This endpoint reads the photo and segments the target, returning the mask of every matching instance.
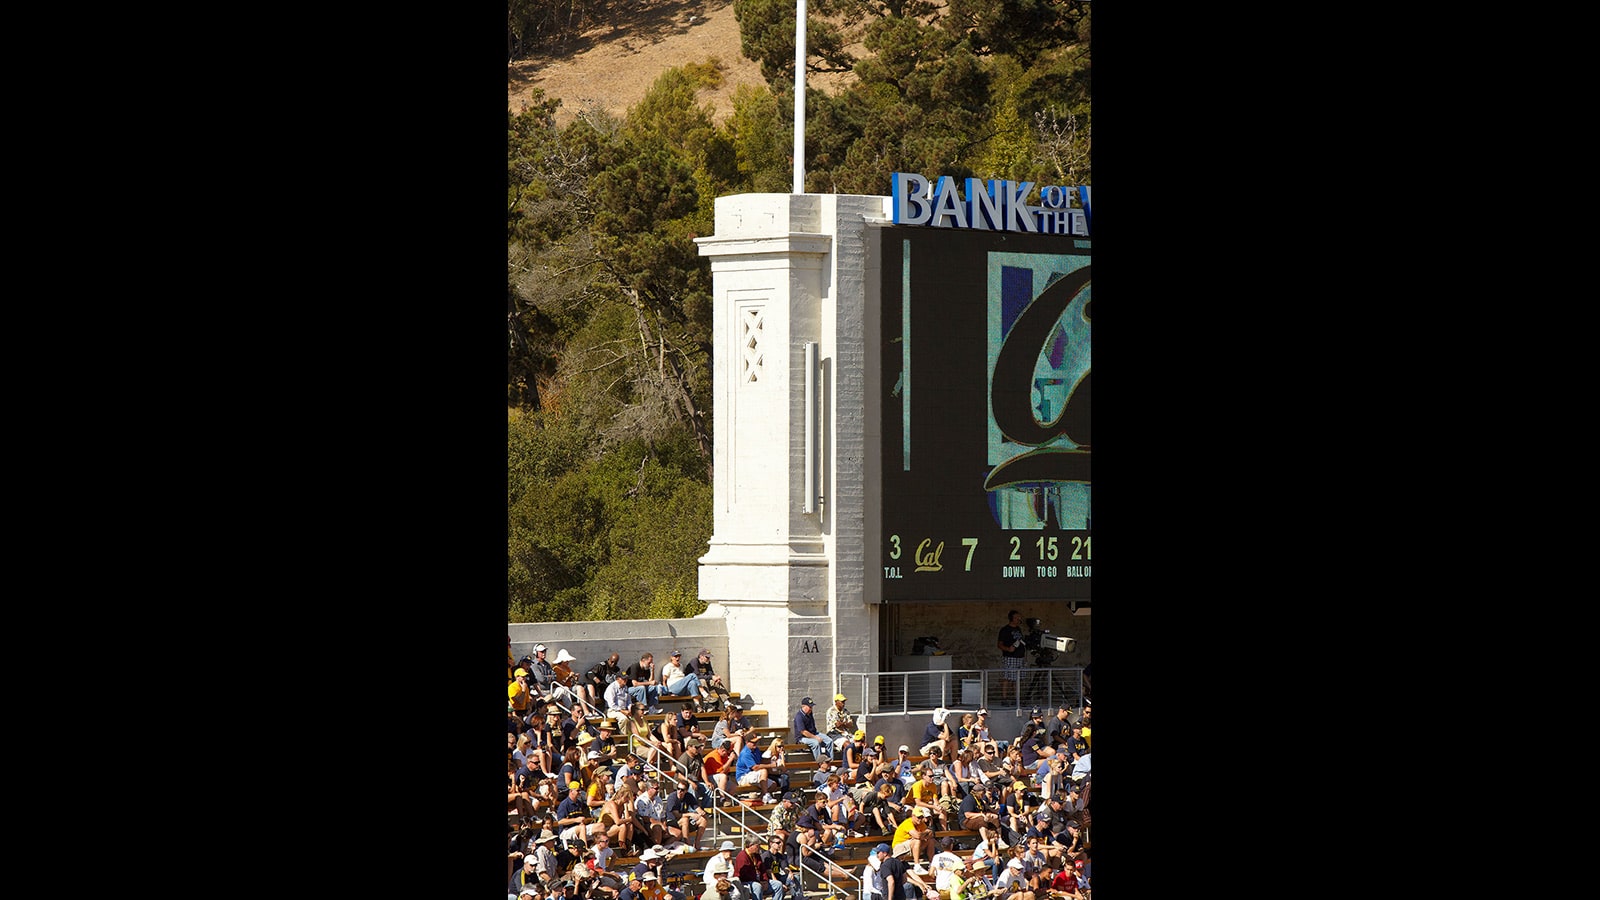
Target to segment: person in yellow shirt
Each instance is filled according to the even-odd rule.
[[[918,778],[909,786],[907,795],[914,810],[925,809],[928,816],[937,821],[940,830],[951,830],[945,814],[939,802],[941,793],[939,785],[934,781],[934,767],[925,761],[918,769]]]
[[[527,713],[530,696],[526,670],[518,669],[513,680],[508,686],[508,697],[511,705],[520,719]]]
[[[911,815],[897,826],[891,841],[892,852],[895,857],[910,855],[912,862],[912,870],[917,874],[927,874],[923,861],[925,853],[930,855],[932,834],[931,816],[923,807],[918,807]]]

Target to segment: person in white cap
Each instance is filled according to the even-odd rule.
[[[703,871],[703,881],[708,888],[717,887],[719,878],[733,883],[733,900],[743,900],[743,892],[738,883],[733,863],[736,847],[732,841],[726,840],[719,845],[717,853],[708,860]]]
[[[1008,897],[1012,900],[1035,900],[1035,892],[1029,889],[1029,883],[1024,873],[1025,865],[1021,859],[1014,857],[1009,861],[994,885],[993,897]]]
[[[560,682],[552,665],[547,659],[547,647],[541,643],[535,646],[535,657],[531,665],[530,671],[535,687],[544,698],[557,700],[565,705],[572,705],[576,700],[576,696],[570,688]]]
[[[541,881],[537,868],[537,857],[530,852],[522,858],[522,863],[513,874],[508,887],[508,895],[516,896],[528,888],[537,887]]]

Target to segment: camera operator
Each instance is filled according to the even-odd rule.
[[[997,645],[1002,653],[1003,676],[1002,680],[1003,702],[1020,702],[1019,686],[1021,670],[1024,666],[1026,649],[1023,632],[1021,628],[1022,616],[1020,611],[1011,609],[1008,613],[1008,623],[998,631]]]

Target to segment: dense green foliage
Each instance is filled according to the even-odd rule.
[[[769,87],[736,91],[731,115],[720,126],[696,97],[722,77],[718,60],[697,61],[663,74],[621,121],[591,112],[558,129],[555,101],[542,101],[508,118],[508,618],[513,621],[686,617],[700,613],[696,565],[711,535],[711,278],[693,240],[713,232],[713,200],[728,193],[790,191],[792,171],[795,6],[792,0],[735,0],[744,54],[760,63]],[[1090,79],[1088,3],[1081,0],[813,0],[808,5],[807,72],[853,72],[853,83],[836,94],[806,91],[806,190],[884,195],[893,171],[1092,184],[1089,153]],[[509,0],[508,50],[563,40],[606,13],[608,5]]]

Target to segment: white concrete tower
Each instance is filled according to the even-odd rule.
[[[869,387],[869,338],[876,336],[879,285],[877,227],[889,219],[891,197],[799,194],[745,194],[716,198],[714,236],[696,241],[713,266],[714,531],[707,554],[700,560],[699,595],[710,604],[705,616],[726,616],[730,651],[725,669],[733,683],[771,713],[773,725],[787,723],[804,695],[816,698],[818,725],[835,690],[837,672],[875,669],[877,580],[864,577],[878,552],[866,529]],[[808,372],[808,344],[814,344],[815,364]],[[851,710],[864,710],[863,698],[850,698]]]

